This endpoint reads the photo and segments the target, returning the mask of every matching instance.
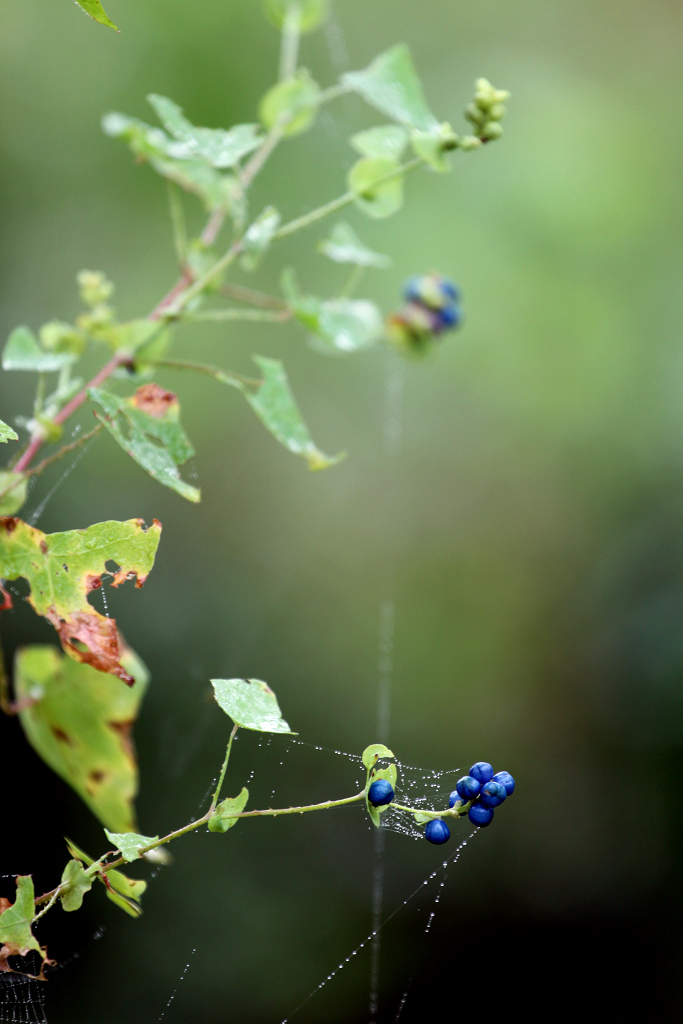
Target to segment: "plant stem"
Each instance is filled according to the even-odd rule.
[[[246,303],[250,305],[270,309],[274,309],[282,311],[287,309],[286,303],[278,297],[236,284],[226,283],[220,289],[221,294],[234,300]]]
[[[44,915],[55,903],[60,893],[61,889],[61,884],[53,892],[47,904],[33,919],[32,924]]]
[[[285,224],[276,231],[273,236],[273,240],[279,240],[313,224],[331,214],[353,203],[356,198],[355,192],[349,191],[336,199],[308,213]],[[421,157],[416,157],[376,180],[372,186],[375,188],[398,178],[423,165],[425,161]]]
[[[297,67],[300,37],[301,9],[299,4],[291,4],[287,10],[282,28],[279,71],[280,82],[293,78]]]
[[[227,746],[225,758],[219,778],[216,790],[213,796],[210,808],[211,814],[215,809],[224,780],[228,765],[233,741],[238,729],[238,725],[235,724],[231,732]]]
[[[288,309],[283,309],[278,312],[273,311],[225,308],[219,309],[205,310],[197,313],[193,313],[183,316],[183,320],[188,322],[207,321],[248,321],[281,322],[292,316]]]
[[[128,354],[116,353],[101,369],[74,397],[54,418],[54,423],[62,425],[85,401],[87,396],[87,390],[98,386],[102,383],[121,365],[129,358]],[[25,472],[34,456],[40,449],[44,441],[42,435],[35,435],[14,468],[15,473]]]
[[[227,371],[211,365],[187,360],[158,360],[145,365],[157,366],[184,371],[197,372],[213,377],[223,383],[231,384],[241,390],[245,387],[258,387],[263,384],[263,380],[246,377],[233,371]]]
[[[68,453],[76,449],[96,436],[102,428],[102,424],[98,424],[94,429],[83,435],[73,442],[65,446],[56,453],[44,459],[36,466],[23,472],[25,477],[39,474],[48,466],[64,457]],[[17,480],[0,492],[0,502],[17,486]]]

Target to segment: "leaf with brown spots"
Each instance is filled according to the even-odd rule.
[[[111,573],[111,586],[117,587],[128,579],[136,579],[136,587],[142,587],[153,566],[162,526],[155,520],[148,529],[139,518],[123,522],[112,521],[96,524],[86,529],[46,535],[17,518],[0,517],[0,577],[7,580],[26,579],[32,589],[27,599],[37,613],[47,618],[57,631],[64,649],[71,657],[100,671],[114,674],[130,685],[134,682],[120,662],[120,640],[115,620],[103,616],[90,605],[87,598],[89,592],[101,586],[101,576],[108,573],[108,563],[113,562],[119,567]]]
[[[57,647],[37,645],[18,650],[15,663],[15,689],[17,701],[25,703],[19,717],[27,739],[42,759],[76,791],[105,827],[117,832],[138,832],[133,801],[138,791],[138,770],[131,734],[148,681],[148,674],[142,662],[129,650],[124,652],[122,662],[137,684],[131,689],[124,687],[112,676],[63,656]]]
[[[44,980],[43,968],[46,962],[46,948],[41,946],[30,929],[35,913],[33,877],[19,875],[16,879],[16,898],[13,904],[4,898],[0,902],[0,972],[21,973],[9,965],[8,957],[25,957],[31,950],[35,950],[41,958],[41,966],[37,979]]]

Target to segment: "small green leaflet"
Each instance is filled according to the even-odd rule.
[[[130,862],[140,858],[140,849],[158,841],[160,836],[148,837],[137,834],[133,832],[121,833],[113,833],[105,828],[104,830],[108,840],[114,844],[121,854],[126,862]]]
[[[134,687],[125,687],[113,676],[72,660],[50,645],[34,645],[18,650],[15,660],[15,689],[17,700],[24,706],[19,715],[21,725],[30,744],[43,761],[75,791],[103,825],[120,832],[136,830],[134,801],[138,790],[138,770],[131,734],[149,679],[146,668],[133,652],[126,650],[121,659],[122,666],[135,681]]]
[[[225,680],[211,680],[216,701],[223,711],[240,727],[262,732],[294,734],[287,723],[282,717],[276,695],[265,682],[255,679],[233,679]]]
[[[241,266],[246,270],[252,271],[256,269],[270,246],[273,237],[280,223],[281,218],[279,212],[272,206],[267,206],[248,228],[242,240],[242,256],[240,260]]]
[[[2,354],[2,368],[7,371],[12,370],[19,370],[37,372],[50,372],[57,371],[74,362],[75,354],[68,352],[47,352],[42,349],[34,334],[25,325],[14,329],[9,337]]]
[[[399,210],[403,203],[403,179],[399,162],[391,157],[367,157],[358,161],[351,167],[347,179],[350,191],[354,193],[357,205],[365,213],[374,218],[379,219],[390,216]]]
[[[100,0],[76,0],[76,4],[92,18],[98,22],[115,30],[119,31],[116,25],[110,20],[100,2]]]
[[[375,252],[366,246],[346,222],[339,222],[334,227],[327,238],[318,243],[318,250],[324,255],[335,262],[347,264],[354,264],[361,267],[373,267],[381,269],[389,267],[392,263],[389,257]]]
[[[292,452],[305,458],[311,470],[325,469],[339,461],[343,456],[330,457],[315,446],[308,429],[302,418],[290,389],[288,380],[282,363],[278,360],[255,356],[254,359],[265,378],[255,391],[244,387],[244,396],[260,419],[277,440]]]
[[[194,126],[184,115],[182,109],[169,98],[151,93],[147,98],[167,131],[184,146],[186,150],[178,149],[170,151],[169,155],[182,158],[201,158],[212,166],[219,169],[232,168],[246,155],[258,147],[261,142],[258,125],[252,124],[237,125],[229,130],[203,128]]]
[[[147,886],[145,880],[132,879],[118,871],[110,869],[106,873],[110,886],[105,889],[108,898],[132,917],[138,918],[142,913],[139,901]],[[95,862],[67,838],[66,841],[70,856],[81,861],[88,867]],[[99,872],[96,877],[105,884]]]
[[[281,126],[284,136],[294,136],[307,130],[313,123],[317,114],[320,89],[316,82],[312,80],[306,69],[300,69],[296,77],[280,82],[271,88],[262,99],[260,107],[260,117],[267,130]]]
[[[379,743],[368,746],[362,753],[362,764],[369,770],[373,767],[379,758],[395,758],[393,752],[383,744]]]
[[[404,44],[399,44],[376,58],[365,70],[342,74],[342,82],[359,94],[372,106],[399,123],[426,132],[432,132],[437,128],[438,123],[427,106],[421,83],[416,73],[408,47]]]
[[[63,910],[67,912],[77,911],[82,906],[84,894],[92,888],[92,878],[87,876],[80,860],[72,859],[67,864],[62,875],[61,884],[68,886],[59,894]]]
[[[14,441],[18,440],[18,434],[7,424],[4,421],[0,420],[0,443],[5,443],[11,440]],[[0,485],[0,489],[4,489],[1,483]]]
[[[0,516],[11,516],[17,513],[26,501],[28,480],[26,476],[8,471],[0,471]]]
[[[224,833],[238,822],[239,818],[233,816],[241,813],[246,805],[248,800],[249,794],[247,788],[243,788],[237,797],[224,799],[217,807],[214,813],[208,822],[208,831]]]
[[[89,664],[101,672],[110,672],[132,686],[134,680],[119,661],[122,652],[115,620],[101,615],[88,601],[89,592],[102,586],[102,575],[110,574],[112,586],[119,586],[128,579],[136,579],[137,588],[142,586],[153,566],[162,526],[156,521],[147,529],[142,520],[112,521],[96,524],[85,529],[46,535],[18,518],[0,518],[0,576],[8,580],[25,578],[31,589],[27,599],[38,615],[44,616],[56,629],[64,649],[74,660]],[[111,569],[112,562],[119,566],[117,572]]]
[[[286,299],[295,316],[328,347],[341,352],[349,353],[376,343],[383,336],[383,321],[379,309],[372,303],[366,300],[339,299],[323,301],[313,296],[302,296],[298,289],[294,271],[290,268],[282,274],[281,285]]]
[[[146,384],[139,387],[132,397],[125,399],[102,389],[88,389],[88,396],[99,408],[95,414],[117,442],[150,476],[192,502],[200,501],[200,490],[181,479],[178,467],[186,462],[195,452],[180,423],[180,408],[176,396],[155,384]]]
[[[393,125],[385,125],[376,127],[353,135],[349,140],[350,144],[362,157],[389,157],[396,160],[400,160],[407,144],[408,134],[404,128]]]

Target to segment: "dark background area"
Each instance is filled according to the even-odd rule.
[[[380,1021],[392,1023],[407,989],[401,1021],[420,1021],[447,995],[455,1012],[521,1012],[534,1019],[680,1020],[683,677],[683,359],[681,353],[681,6],[671,0],[632,5],[608,2],[337,0],[329,27],[304,41],[302,60],[324,86],[400,39],[409,41],[434,111],[462,131],[461,112],[479,74],[514,93],[502,143],[456,159],[453,175],[412,175],[403,212],[386,222],[347,217],[366,242],[395,260],[391,271],[369,271],[358,291],[392,310],[406,275],[436,268],[460,282],[467,323],[426,362],[405,367],[403,451],[387,460],[382,440],[387,352],[326,360],[294,325],[190,325],[179,330],[173,354],[249,372],[251,352],[282,358],[316,442],[348,459],[315,475],[271,439],[239,396],[215,383],[164,372],[158,380],[179,393],[204,501],[195,507],[148,479],[106,436],[97,439],[50,500],[37,525],[48,533],[131,516],[164,522],[157,564],[144,589],[109,592],[109,609],[153,675],[136,733],[141,768],[140,829],[147,835],[168,831],[196,815],[224,754],[227,722],[207,697],[210,677],[255,676],[269,681],[305,746],[240,736],[228,782],[236,792],[255,766],[251,805],[296,803],[352,793],[359,777],[353,762],[314,746],[359,753],[375,736],[379,605],[392,596],[396,610],[391,746],[405,764],[451,770],[484,758],[516,775],[519,790],[451,868],[431,931],[423,933],[436,889],[411,901],[383,931]],[[278,39],[256,1],[108,0],[120,36],[92,23],[69,0],[4,0],[0,9],[0,331],[76,315],[75,272],[102,268],[116,283],[120,316],[144,315],[175,279],[164,183],[98,130],[102,113],[116,109],[152,121],[145,94],[169,94],[198,125],[250,121],[276,73]],[[154,1024],[179,985],[165,1022],[277,1024],[368,934],[373,861],[372,832],[360,812],[350,809],[291,820],[247,822],[222,837],[199,833],[174,845],[174,866],[159,872],[144,897],[144,917],[132,922],[96,892],[77,915],[49,914],[39,936],[65,965],[48,984],[49,1024]],[[0,737],[4,775],[1,874],[33,872],[39,890],[55,885],[64,862],[63,834],[94,854],[103,847],[100,826],[26,745],[16,720],[1,720]],[[271,201],[289,218],[345,191],[349,133],[383,120],[351,97],[328,107],[313,131],[283,146],[256,186],[253,210]],[[296,1023],[367,1021],[369,960],[365,949],[293,1018]],[[320,225],[279,246],[255,278],[235,277],[274,291],[281,266],[295,264],[306,290],[333,295],[344,275],[314,251],[327,226]],[[392,832],[386,834],[386,912],[401,903],[442,860],[441,851]],[[23,643],[54,641],[50,627],[17,601],[0,625],[6,656]],[[25,412],[33,398],[29,373],[1,378],[3,420]],[[63,475],[57,466],[31,492],[30,513]],[[453,846],[470,835],[464,823],[454,829]]]

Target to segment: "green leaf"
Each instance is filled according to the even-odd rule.
[[[349,189],[354,193],[357,205],[369,216],[380,219],[391,215],[401,208],[403,201],[403,178],[400,174],[385,180],[389,176],[400,170],[400,164],[395,159],[388,157],[368,157],[357,161],[352,167],[348,175]]]
[[[23,326],[13,330],[9,337],[2,354],[2,369],[7,370],[20,370],[38,372],[50,372],[60,370],[65,366],[73,363],[75,358],[74,354],[69,352],[45,352],[40,346],[34,334],[27,327]]]
[[[225,680],[217,679],[211,681],[217,703],[236,725],[247,729],[264,732],[294,734],[288,724],[282,717],[276,695],[265,682],[255,679],[233,679]]]
[[[287,302],[297,319],[329,347],[342,352],[353,352],[373,344],[381,338],[383,333],[383,323],[381,313],[374,304],[364,300],[339,299],[323,301],[313,296],[302,296],[298,289],[294,272],[291,268],[283,273],[281,283]]]
[[[138,771],[131,734],[149,679],[146,668],[132,651],[126,651],[121,661],[137,685],[131,688],[124,687],[112,676],[65,657],[53,646],[36,645],[18,650],[15,663],[15,688],[17,700],[26,704],[19,717],[28,741],[41,758],[77,793],[103,825],[122,832],[136,831],[134,801],[138,788]]]
[[[252,271],[256,269],[270,246],[273,237],[279,226],[281,219],[279,212],[272,206],[267,206],[248,228],[242,240],[242,250],[243,254],[240,261],[243,268]]]
[[[437,123],[426,103],[421,83],[416,73],[408,47],[404,44],[399,44],[376,58],[365,70],[345,73],[342,77],[342,82],[359,94],[372,106],[399,123],[427,132],[432,131]]]
[[[60,894],[60,899],[63,910],[69,912],[78,910],[82,905],[84,896],[92,887],[92,879],[86,873],[80,860],[72,859],[67,864],[62,875],[61,884],[67,886]]]
[[[154,343],[161,351],[165,351],[169,342],[169,333],[167,325],[145,318],[122,323],[113,328],[109,342],[114,350],[134,354],[143,349],[149,350]]]
[[[327,238],[318,243],[318,250],[334,262],[346,264],[353,264],[362,267],[388,268],[391,264],[391,260],[386,256],[375,252],[366,246],[347,223],[339,222],[334,227]]]
[[[130,862],[140,858],[140,849],[149,845],[154,842],[158,841],[160,836],[148,837],[132,832],[118,833],[114,833],[105,828],[104,830],[107,837],[120,852],[126,862]]]
[[[7,424],[4,421],[0,420],[0,443],[5,443],[11,440],[14,441],[18,440],[18,434]],[[0,489],[4,489],[4,488],[0,483]]]
[[[234,798],[226,798],[217,806],[215,811],[208,823],[208,827],[209,831],[223,833],[236,824],[239,819],[233,816],[242,812],[247,803],[249,795],[248,791],[244,786],[238,796]]]
[[[148,886],[144,880],[132,879],[114,869],[108,869],[105,874],[110,885],[106,887],[106,893],[108,898],[132,917],[139,918],[143,912],[138,902]],[[71,856],[90,866],[95,862],[71,841],[66,839],[67,847]],[[96,877],[106,886],[102,874],[98,873]]]
[[[4,949],[0,950],[0,971],[6,970],[6,957],[11,956],[25,956],[31,950],[36,950],[44,960],[45,953],[30,929],[35,913],[33,877],[18,875],[16,879],[16,893],[15,902],[0,912],[0,945],[9,946],[10,950]]]
[[[281,30],[284,25],[286,18],[294,9],[298,9],[298,27],[300,32],[310,32],[319,26],[327,17],[329,8],[329,0],[267,0],[266,6],[268,14],[275,25]]]
[[[330,457],[316,447],[293,397],[283,365],[279,360],[254,356],[254,360],[258,365],[264,377],[263,383],[255,390],[244,389],[245,397],[260,419],[277,440],[293,453],[305,457],[311,470],[328,468],[344,456]]]
[[[76,3],[92,18],[98,22],[115,30],[119,31],[116,25],[110,20],[101,4],[100,0],[76,0]]]
[[[396,755],[383,744],[379,743],[368,746],[362,753],[362,764],[369,770],[374,767],[378,759],[383,758],[392,758]]]
[[[113,562],[120,568],[111,574],[113,587],[137,576],[136,587],[142,586],[152,568],[162,527],[156,520],[148,529],[140,519],[123,522],[110,521],[94,525],[86,529],[50,534],[45,534],[16,518],[2,518],[0,522],[0,577],[9,580],[25,578],[30,586],[28,601],[39,615],[45,616],[58,632],[64,650],[75,660],[89,664],[101,672],[110,672],[131,685],[134,679],[119,662],[119,638],[115,620],[100,615],[88,601],[87,594],[101,586],[101,575],[110,573],[109,564]]]
[[[228,212],[235,198],[236,182],[234,175],[222,175],[204,160],[177,158],[178,153],[187,154],[187,148],[181,143],[169,139],[163,130],[149,126],[143,122],[119,113],[109,113],[102,119],[102,128],[109,137],[121,137],[126,140],[137,159],[147,161],[157,173],[199,197],[209,211],[219,208]]]
[[[373,128],[353,135],[349,140],[350,144],[361,156],[370,157],[388,157],[400,161],[408,141],[408,133],[404,128],[393,125],[386,125]]]
[[[444,123],[431,132],[423,132],[415,130],[411,134],[411,144],[415,154],[423,159],[436,171],[441,173],[448,172],[451,168],[445,154],[457,148],[459,140],[449,125]]]
[[[180,423],[180,409],[176,395],[152,383],[140,386],[133,396],[125,399],[101,389],[88,389],[88,396],[101,409],[95,414],[117,442],[150,476],[192,502],[200,501],[200,490],[181,479],[178,467],[183,464],[194,454],[194,450]]]
[[[258,125],[252,124],[237,125],[229,130],[196,127],[185,117],[181,108],[171,100],[161,95],[150,94],[147,98],[167,131],[186,148],[186,152],[177,149],[169,154],[176,157],[201,158],[217,169],[223,169],[235,167],[243,157],[257,148],[261,142]]]
[[[301,69],[295,77],[278,83],[269,90],[261,101],[260,110],[261,121],[268,130],[281,125],[284,136],[294,136],[307,130],[312,124],[317,114],[320,89],[316,82],[312,80],[305,69]]]
[[[28,478],[22,474],[9,471],[0,471],[0,516],[12,516],[26,503]]]

